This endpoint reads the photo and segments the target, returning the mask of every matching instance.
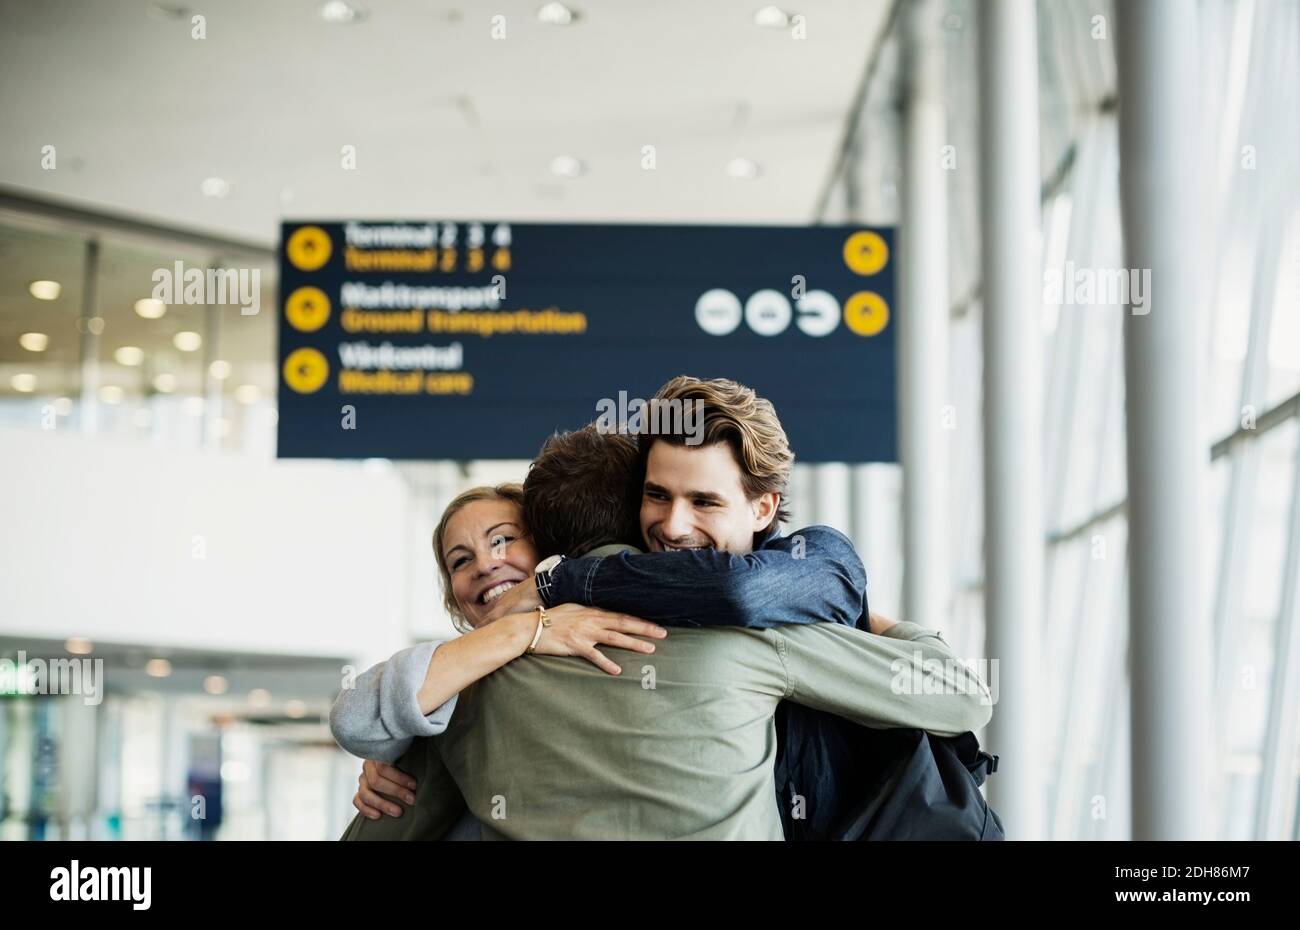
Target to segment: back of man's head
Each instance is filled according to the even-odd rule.
[[[642,546],[638,517],[641,489],[639,452],[635,439],[625,434],[600,432],[593,424],[577,431],[552,434],[532,463],[524,483],[524,517],[539,557],[560,554],[577,558],[598,546],[614,543]]]

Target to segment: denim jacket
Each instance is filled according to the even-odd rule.
[[[811,526],[783,537],[771,530],[750,554],[742,556],[714,549],[648,553],[627,550],[616,554],[567,560],[553,570],[550,588],[542,599],[547,606],[571,602],[624,613],[664,625],[768,627],[792,623],[835,622],[867,630],[866,573],[853,545],[844,534],[827,526]]]

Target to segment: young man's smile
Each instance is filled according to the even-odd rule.
[[[690,447],[659,440],[653,444],[648,454],[640,515],[642,533],[649,551],[668,551],[698,549],[719,549],[738,554],[752,552],[754,535],[768,527],[773,520],[777,504],[777,494],[764,494],[752,501],[746,497],[740,468],[729,445],[723,442],[710,445]]]

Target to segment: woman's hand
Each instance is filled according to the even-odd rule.
[[[414,792],[417,786],[415,779],[388,763],[366,760],[359,778],[359,789],[353,800],[354,807],[363,815],[372,820],[380,819],[383,813],[396,818],[402,816],[403,809],[392,801],[396,798],[411,804],[415,803]]]
[[[647,654],[655,652],[655,645],[632,637],[644,636],[660,639],[667,637],[667,629],[628,615],[575,604],[563,604],[547,610],[547,617],[553,623],[542,631],[535,653],[557,656],[577,656],[585,658],[602,670],[612,675],[621,675],[621,668],[596,649],[596,645],[601,644]]]

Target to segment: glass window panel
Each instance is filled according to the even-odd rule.
[[[1261,456],[1259,478],[1252,507],[1252,534],[1244,562],[1246,574],[1241,635],[1231,693],[1218,697],[1227,714],[1228,754],[1222,763],[1227,786],[1224,839],[1247,839],[1253,837],[1264,741],[1275,653],[1277,622],[1286,550],[1290,496],[1296,464],[1297,419],[1292,419],[1257,438]]]
[[[1282,248],[1279,262],[1267,357],[1269,372],[1266,406],[1274,406],[1300,391],[1300,209],[1292,219]]]

